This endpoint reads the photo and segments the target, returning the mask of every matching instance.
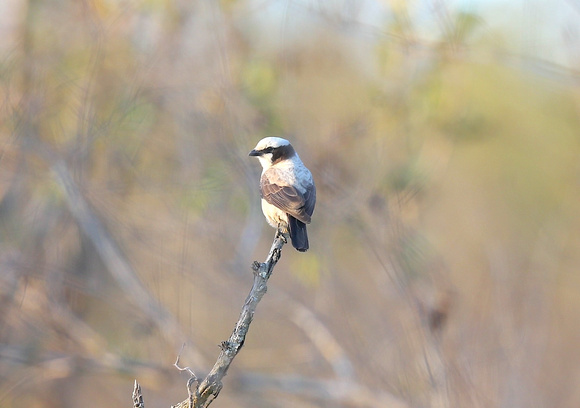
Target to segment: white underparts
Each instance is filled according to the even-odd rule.
[[[264,215],[269,224],[274,228],[278,228],[280,225],[282,232],[287,233],[288,231],[288,219],[287,214],[275,206],[263,199],[261,200],[262,210]]]

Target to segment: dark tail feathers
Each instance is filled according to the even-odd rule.
[[[289,215],[288,214],[289,224],[289,228],[290,236],[293,247],[299,251],[304,252],[309,249],[309,243],[307,233],[306,224]]]

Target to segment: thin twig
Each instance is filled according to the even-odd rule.
[[[188,366],[184,367],[180,367],[179,362],[181,355],[185,346],[184,342],[180,351],[174,364],[174,367],[181,371],[186,371],[191,375],[187,383],[188,394],[188,398],[187,403],[188,408],[192,408],[193,407],[195,392],[194,384],[197,383],[199,384],[199,380],[193,370]]]
[[[184,367],[180,367],[179,362],[182,353],[185,347],[185,343],[183,343],[180,351],[178,355],[174,364],[174,368],[175,367],[180,371],[187,371],[190,375],[191,379],[194,381],[198,381],[198,379],[196,375],[192,369],[188,366]]]

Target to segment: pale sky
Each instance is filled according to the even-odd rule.
[[[284,41],[291,41],[292,36],[301,34],[301,24],[308,24],[308,20],[318,13],[324,13],[337,16],[337,22],[342,17],[355,16],[359,26],[352,29],[358,35],[369,35],[384,30],[384,24],[393,8],[403,3],[408,8],[411,19],[422,37],[427,38],[436,36],[439,30],[435,9],[444,9],[450,16],[459,11],[471,12],[483,18],[483,30],[491,33],[497,31],[503,32],[513,54],[523,56],[580,70],[580,0],[418,0],[414,1],[390,0],[253,0],[258,20],[271,30],[274,37],[284,35]]]

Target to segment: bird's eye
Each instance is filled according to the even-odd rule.
[[[263,151],[265,154],[272,153],[274,149],[273,147],[269,147],[263,150]]]

